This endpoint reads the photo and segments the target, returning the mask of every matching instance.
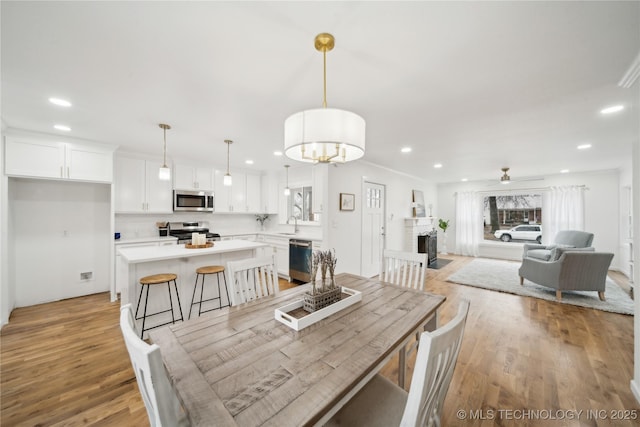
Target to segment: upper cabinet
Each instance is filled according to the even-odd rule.
[[[262,205],[262,193],[261,176],[256,174],[251,174],[236,172],[232,173],[232,186],[224,186],[224,176],[226,172],[223,170],[215,170],[215,213],[222,213],[232,212],[237,213],[255,213],[264,212]]]
[[[74,143],[54,142],[32,139],[7,136],[5,142],[5,174],[12,176],[17,176],[41,178],[59,179],[111,183],[113,178],[113,150],[106,148],[100,148],[89,145]]]
[[[140,159],[119,156],[116,160],[115,177],[115,211],[119,213],[172,213],[172,194],[171,181],[160,181],[157,174],[162,163]]]
[[[214,168],[204,168],[178,164],[176,164],[173,170],[174,180],[173,188],[181,190],[189,190],[214,191]]]

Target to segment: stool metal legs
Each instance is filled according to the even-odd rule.
[[[228,289],[226,279],[223,271],[219,273],[215,273],[217,280],[218,296],[205,300],[203,299],[204,281],[207,274],[197,273],[190,307],[188,319],[190,319],[193,305],[199,305],[198,316],[199,316],[203,313],[230,306]],[[222,306],[220,282],[220,274],[223,274],[224,285],[228,302],[226,306]],[[202,302],[217,300],[219,301],[219,307],[206,310],[202,311]],[[198,281],[200,275],[203,277],[200,284],[201,288],[200,297],[199,301],[195,301],[195,295],[197,291]]]
[[[155,312],[157,313],[147,314],[149,291],[151,284],[142,284],[135,315],[135,319],[138,320],[142,319],[141,340],[145,331],[169,324],[175,324],[176,320],[184,321],[183,317],[177,284],[174,278],[173,283],[177,299],[178,309],[181,317],[177,320],[175,317],[170,285],[171,281],[166,282],[168,287],[170,304],[170,308],[166,310]],[[172,320],[168,322],[148,328],[145,328],[146,318],[171,311]],[[145,304],[142,317],[137,317],[145,286],[146,286]]]

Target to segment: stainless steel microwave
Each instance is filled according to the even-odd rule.
[[[214,193],[210,191],[194,191],[174,190],[173,205],[173,210],[176,211],[210,212],[214,212]]]

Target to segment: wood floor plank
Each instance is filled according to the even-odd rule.
[[[443,425],[452,426],[597,426],[637,426],[639,421],[605,419],[594,417],[615,410],[634,411],[640,420],[640,407],[630,391],[629,382],[633,374],[633,317],[449,283],[445,278],[472,260],[466,257],[446,256],[453,261],[440,270],[427,269],[425,291],[448,297],[440,313],[440,325],[454,317],[459,299],[466,298],[471,302],[462,348],[443,411]],[[0,426],[144,426],[149,424],[119,327],[119,302],[110,303],[108,293],[104,293],[13,310],[9,323],[0,332]],[[539,421],[515,419],[515,410],[542,410],[583,411],[580,420]],[[394,381],[397,377],[397,357],[383,368],[383,374]],[[628,283],[621,274],[611,274],[612,279],[629,293]],[[408,360],[407,385],[408,389],[415,360],[415,351]],[[469,419],[469,413],[481,410],[485,418]],[[296,285],[281,281],[281,289]],[[459,410],[465,411],[466,419],[459,418]],[[486,418],[491,410],[494,418]]]

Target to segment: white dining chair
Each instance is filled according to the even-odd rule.
[[[229,277],[228,281],[231,285],[231,296],[233,306],[238,305],[269,295],[277,295],[279,291],[278,275],[275,254],[271,255],[236,261],[230,261],[226,264]]]
[[[453,374],[462,341],[469,305],[469,301],[462,301],[459,305],[458,314],[449,322],[435,331],[422,333],[411,385],[408,393],[387,379],[378,374],[368,383],[342,408],[330,420],[325,426],[366,426],[370,427],[381,426],[387,427],[398,426],[407,427],[440,426],[443,405]]]
[[[167,376],[161,355],[160,348],[154,344],[150,345],[141,339],[136,331],[131,304],[127,304],[121,308],[120,325],[128,352],[133,366],[138,386],[146,408],[151,427],[160,427],[188,426],[189,424],[186,414],[182,408]]]
[[[383,259],[381,264],[380,279],[399,286],[422,290],[424,285],[425,271],[427,267],[427,253],[415,253],[384,249],[383,253]]]

